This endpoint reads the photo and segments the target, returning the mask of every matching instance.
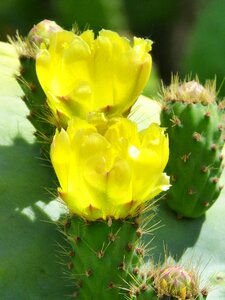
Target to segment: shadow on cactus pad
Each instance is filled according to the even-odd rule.
[[[0,42],[0,171],[0,286],[0,299],[9,300],[37,300],[41,299],[52,300],[58,300],[71,293],[63,277],[62,268],[57,257],[59,253],[58,243],[63,244],[62,238],[53,221],[57,218],[60,212],[58,202],[53,200],[46,188],[51,188],[55,178],[50,168],[46,166],[46,162],[40,159],[40,145],[36,144],[33,135],[34,129],[26,118],[28,111],[20,98],[22,92],[13,76],[18,70],[18,60],[12,46]]]
[[[0,205],[1,209],[0,220],[1,227],[0,266],[1,281],[0,282],[0,299],[62,299],[62,295],[70,293],[66,289],[66,285],[63,279],[61,267],[56,257],[58,254],[59,248],[56,242],[63,243],[62,239],[54,224],[50,218],[54,218],[54,210],[57,206],[56,203],[50,202],[49,195],[45,190],[54,177],[50,169],[42,166],[38,158],[39,152],[39,147],[34,144],[29,144],[24,140],[20,138],[16,138],[13,145],[0,147],[0,155],[1,159],[0,164],[1,171],[0,182]],[[47,209],[52,208],[52,216],[48,215]]]
[[[174,259],[179,260],[185,252],[187,248],[193,248],[198,239],[203,225],[205,220],[205,216],[202,216],[195,220],[189,219],[177,219],[176,214],[168,208],[166,204],[162,200],[158,207],[157,214],[153,222],[159,222],[159,229],[155,233],[155,237],[153,243],[157,246],[157,250],[160,246],[160,251],[154,252],[154,260],[156,261],[163,260],[165,252],[167,249],[169,253]]]

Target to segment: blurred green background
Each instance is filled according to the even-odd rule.
[[[217,88],[220,88],[220,96],[225,97],[225,84],[222,85],[225,73],[225,0],[197,0],[193,1],[189,0],[1,0],[0,5],[0,36],[2,41],[6,40],[7,33],[13,36],[18,28],[22,35],[26,35],[33,25],[43,19],[49,19],[54,20],[60,25],[66,29],[70,29],[75,22],[81,30],[88,27],[93,29],[97,32],[100,28],[112,29],[126,35],[134,34],[139,36],[148,37],[154,41],[153,55],[153,59],[155,63],[155,73],[167,83],[170,81],[171,73],[179,72],[181,76],[198,74],[201,82],[207,79],[213,79],[216,75],[217,79]],[[155,90],[150,89],[146,93],[151,97]]]

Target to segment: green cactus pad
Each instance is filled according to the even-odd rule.
[[[170,156],[166,171],[171,178],[171,182],[172,186],[165,197],[169,206],[181,216],[196,218],[202,215],[215,202],[219,195],[222,188],[219,181],[223,167],[221,154],[224,142],[223,139],[223,111],[219,109],[216,102],[206,104],[198,103],[192,103],[177,101],[167,101],[161,113],[161,122],[162,126],[167,128],[170,146]]]
[[[123,287],[133,267],[137,266],[138,261],[144,256],[144,248],[141,247],[138,242],[140,238],[140,231],[136,219],[122,220],[115,220],[88,222],[75,216],[67,219],[64,225],[65,234],[71,246],[69,252],[69,258],[68,267],[73,279],[73,284],[76,288],[73,295],[75,298],[84,300],[97,299],[101,296],[101,299],[124,299],[124,292]]]

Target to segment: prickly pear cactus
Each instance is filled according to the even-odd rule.
[[[170,158],[167,167],[167,171],[171,178],[172,186],[165,197],[168,205],[181,216],[195,218],[200,216],[211,207],[218,197],[222,188],[219,180],[223,169],[223,162],[222,150],[224,142],[223,138],[224,126],[224,109],[217,103],[215,90],[213,84],[204,87],[196,81],[192,81],[181,84],[175,80],[168,88],[164,90],[163,101],[163,106],[161,114],[161,122],[162,126],[166,127],[170,140]]]
[[[20,97],[23,93],[13,77],[19,64],[16,54],[10,45],[0,44],[0,73],[1,79],[0,104],[1,108],[0,129],[1,171],[2,188],[0,198],[1,209],[0,214],[0,224],[2,241],[0,245],[0,268],[1,272],[0,299],[36,299],[59,300],[66,299],[74,292],[61,270],[61,266],[58,260],[58,252],[62,252],[56,244],[64,245],[60,234],[58,234],[52,222],[60,216],[61,210],[54,197],[45,191],[45,187],[51,188],[53,175],[48,168],[44,167],[42,161],[38,159],[39,147],[32,136],[34,129],[25,117],[28,111],[25,105],[21,102]],[[202,261],[200,270],[209,283],[209,294],[206,300],[225,300],[225,276],[224,253],[225,244],[224,235],[224,190],[218,200],[205,215],[192,221],[184,219],[178,221],[162,201],[161,201],[155,220],[149,222],[149,227],[159,221],[164,225],[154,232],[155,237],[152,242],[152,235],[144,238],[147,243],[151,241],[150,248],[150,255],[154,258],[156,263],[164,254],[165,246],[177,261],[192,259],[192,264],[199,264],[199,257]],[[133,119],[146,121],[148,113],[152,114],[152,105],[145,105],[143,112],[141,105],[134,113]],[[156,299],[154,289],[148,288],[146,293],[141,293],[138,299]],[[131,292],[135,290],[136,285],[132,284],[130,288]],[[143,292],[147,285],[139,285]],[[129,299],[128,295],[121,299]],[[30,181],[33,177],[36,181]],[[10,224],[6,230],[6,224]],[[3,47],[7,51],[2,51]]]

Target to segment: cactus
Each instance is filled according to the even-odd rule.
[[[163,106],[161,114],[161,122],[162,126],[166,127],[170,138],[170,159],[167,167],[167,171],[171,178],[172,187],[165,197],[168,205],[181,216],[194,218],[202,215],[209,209],[219,196],[222,187],[219,181],[223,167],[222,162],[223,132],[224,128],[223,121],[223,108],[217,103],[215,91],[215,84],[208,84],[204,87],[196,81],[192,81],[181,84],[175,79],[171,86],[164,90],[163,97]]]
[[[115,118],[102,123],[99,119],[98,127],[89,122],[79,119],[74,119],[69,122],[67,130],[56,131],[51,147],[50,157],[60,184],[58,191],[61,198],[68,207],[73,217],[66,222],[65,233],[71,246],[71,262],[74,267],[71,271],[75,279],[74,285],[78,287],[77,295],[78,299],[96,299],[100,294],[105,299],[121,299],[121,294],[119,289],[127,279],[127,275],[131,272],[133,268],[137,268],[141,259],[145,254],[146,244],[139,240],[145,232],[145,220],[141,221],[143,211],[149,208],[148,201],[155,195],[169,187],[168,177],[163,173],[168,157],[168,141],[163,129],[156,124],[150,125],[146,130],[138,133],[135,123],[123,118]],[[150,176],[152,180],[152,185],[147,184]],[[99,282],[99,278],[105,272],[104,276]],[[138,172],[142,168],[142,173]]]
[[[81,299],[96,299],[100,297],[104,299],[121,299],[120,289],[132,268],[138,266],[138,257],[144,256],[145,246],[138,242],[142,231],[142,227],[136,229],[137,222],[135,218],[141,216],[146,207],[148,201],[161,192],[167,190],[170,186],[168,177],[163,171],[169,157],[168,138],[158,124],[150,124],[143,132],[138,132],[137,125],[121,115],[127,114],[149,78],[151,67],[151,41],[135,37],[132,42],[112,31],[102,30],[95,40],[93,31],[87,30],[80,35],[67,31],[58,32],[51,37],[48,49],[41,50],[36,57],[36,69],[38,78],[46,94],[48,104],[55,118],[59,112],[65,116],[67,121],[61,129],[56,131],[50,148],[50,158],[59,182],[58,194],[67,206],[72,217],[66,221],[65,232],[67,238],[71,245],[69,269],[75,278],[74,286],[76,290],[72,296]],[[110,67],[106,77],[105,68],[106,61]],[[106,276],[99,280],[104,272]],[[126,75],[130,76],[127,84]]]

